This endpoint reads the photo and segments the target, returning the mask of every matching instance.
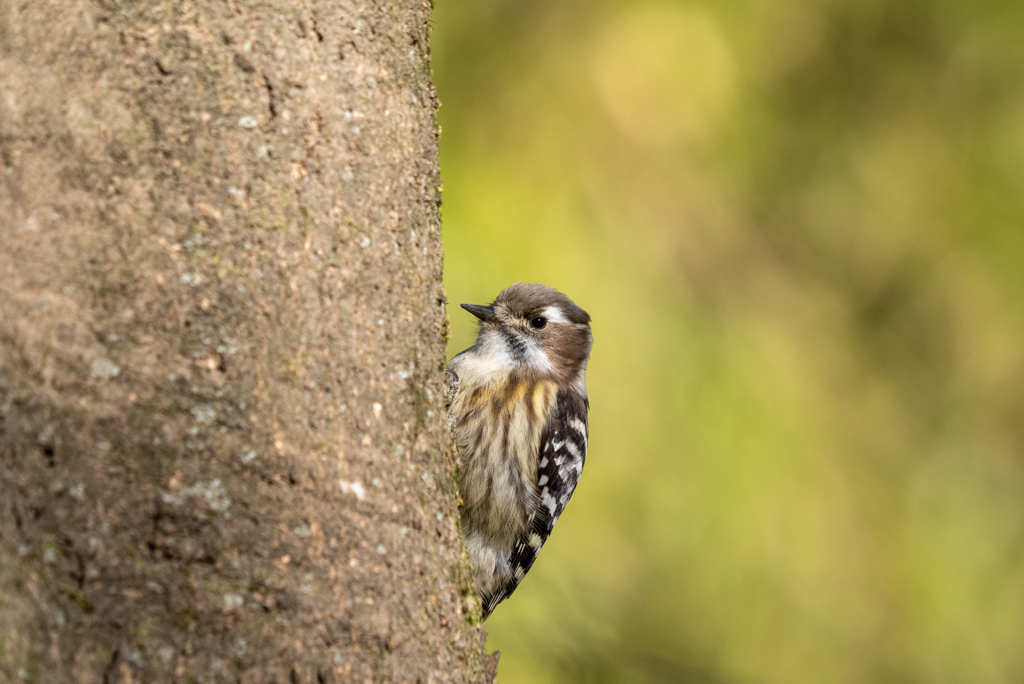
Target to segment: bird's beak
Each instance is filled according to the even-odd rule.
[[[466,310],[481,320],[487,322],[496,322],[497,318],[493,307],[489,306],[466,304],[461,304],[462,308]]]

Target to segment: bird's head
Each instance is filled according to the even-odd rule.
[[[503,360],[509,367],[555,380],[560,383],[582,382],[592,343],[590,316],[563,294],[552,288],[539,283],[517,283],[502,291],[491,305],[461,305],[480,320],[481,324],[476,346],[479,352]]]

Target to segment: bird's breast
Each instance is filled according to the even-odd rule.
[[[512,374],[492,374],[488,377],[467,372],[464,367],[459,369],[460,384],[451,406],[454,434],[460,462],[460,493],[463,499],[464,519],[471,526],[501,536],[521,530],[537,497],[537,471],[542,432],[555,406],[557,387],[553,381],[517,378]]]

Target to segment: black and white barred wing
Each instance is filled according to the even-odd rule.
[[[539,496],[537,508],[531,513],[525,533],[515,541],[509,560],[511,575],[505,586],[493,595],[484,597],[484,615],[488,615],[498,603],[512,594],[532,565],[573,493],[581,475],[587,450],[588,430],[587,417],[588,401],[574,390],[570,389],[558,391],[556,411],[542,433],[539,453],[537,488]]]
[[[555,414],[542,436],[537,485],[540,493],[540,506],[535,519],[544,523],[540,544],[544,542],[572,495],[582,473],[587,449],[588,432],[587,417],[587,400],[571,389],[559,391],[557,399],[558,406]]]

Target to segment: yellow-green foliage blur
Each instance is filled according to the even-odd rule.
[[[455,305],[487,302],[512,281],[540,281],[561,289],[593,315],[595,342],[588,375],[591,404],[590,450],[580,486],[531,573],[488,622],[491,648],[501,649],[501,684],[596,682],[833,683],[1007,683],[1024,681],[1024,4],[1018,0],[760,0],[709,2],[617,2],[613,0],[435,0],[432,46],[443,136],[445,273],[452,323],[451,355],[472,344],[475,320]]]

